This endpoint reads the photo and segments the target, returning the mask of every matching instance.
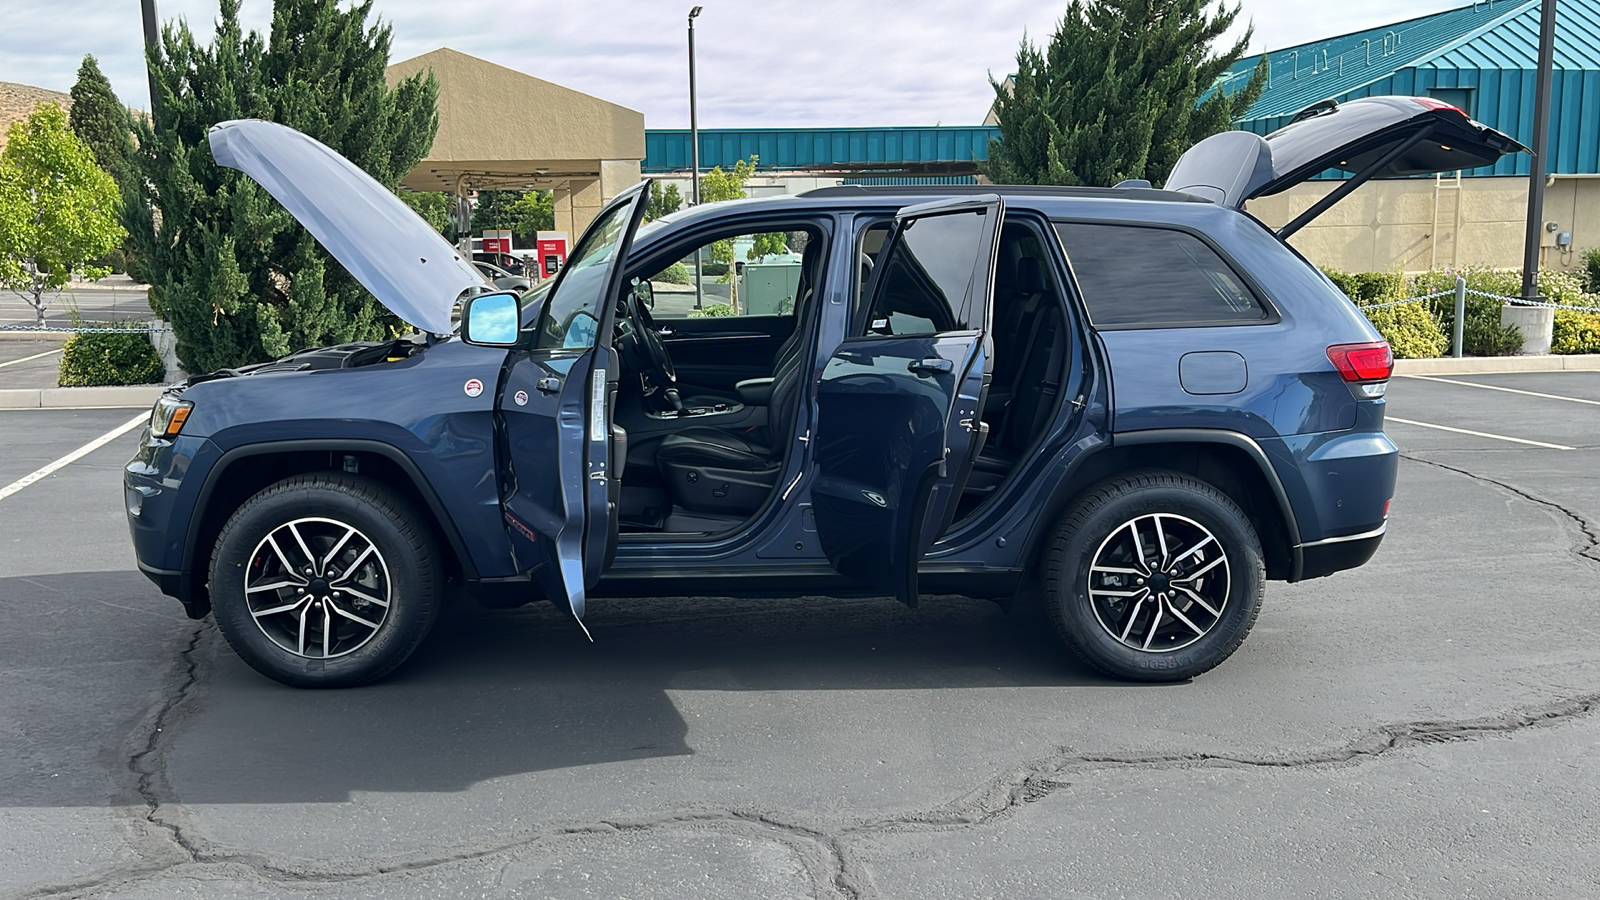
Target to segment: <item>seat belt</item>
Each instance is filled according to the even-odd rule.
[[[1059,326],[1054,333],[1047,370],[1047,374],[1043,382],[1042,399],[1052,397],[1057,394],[1060,386],[1064,354],[1068,343],[1066,337],[1067,329]],[[1053,402],[1041,402],[1035,411],[1029,434],[1035,434],[1041,426],[1041,419],[1053,415],[1056,407]]]
[[[1045,292],[1036,292],[1030,295],[1024,306],[1023,318],[1032,317],[1032,322],[1021,361],[1013,376],[1013,381],[997,426],[993,431],[997,445],[1004,445],[1007,425],[1026,378],[1027,369],[1032,357],[1039,330],[1046,316],[1037,311]]]

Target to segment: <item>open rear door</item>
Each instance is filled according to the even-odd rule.
[[[1457,107],[1427,97],[1373,96],[1344,102],[1324,101],[1301,111],[1284,127],[1264,137],[1245,131],[1224,132],[1201,140],[1180,157],[1164,188],[1187,193],[1238,209],[1249,199],[1276,194],[1331,168],[1349,172],[1353,176],[1278,233],[1286,238],[1366,181],[1490,166],[1505,154],[1527,150],[1516,139],[1473,120]]]
[[[622,291],[621,271],[649,196],[647,180],[623,192],[604,208],[581,238],[552,288],[544,297],[526,347],[512,353],[503,372],[496,406],[503,428],[506,469],[502,474],[501,506],[520,570],[531,571],[548,596],[582,623],[587,593],[608,563],[617,524],[616,494],[625,452],[625,435],[613,428],[613,406],[619,373],[611,338],[616,306]],[[483,388],[468,382],[467,391]]]
[[[816,459],[820,472],[812,493],[820,544],[836,571],[890,592],[909,605],[917,603],[917,564],[950,518],[985,434],[980,417],[990,375],[990,321],[994,272],[1003,202],[996,194],[910,207],[899,214],[852,330],[827,363],[817,389]]]

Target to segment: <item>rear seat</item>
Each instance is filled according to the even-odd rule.
[[[995,367],[984,415],[992,433],[976,462],[967,486],[970,491],[985,492],[995,489],[1004,479],[1053,411],[1061,380],[1066,344],[1060,302],[1046,278],[1040,259],[1024,256],[1015,260],[1011,278],[997,280],[997,287],[1005,284],[1005,292],[996,291]]]

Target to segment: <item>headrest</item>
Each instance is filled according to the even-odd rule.
[[[1027,294],[1043,293],[1047,290],[1039,259],[1032,257],[1023,257],[1017,261],[1016,274],[1016,289],[1018,293]]]

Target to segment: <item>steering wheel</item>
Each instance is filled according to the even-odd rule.
[[[621,311],[625,314],[618,319],[617,344],[632,367],[646,374],[654,388],[675,407],[681,404],[672,404],[671,398],[676,396],[677,381],[673,363],[648,310],[638,300],[631,289],[626,291],[620,303]]]

